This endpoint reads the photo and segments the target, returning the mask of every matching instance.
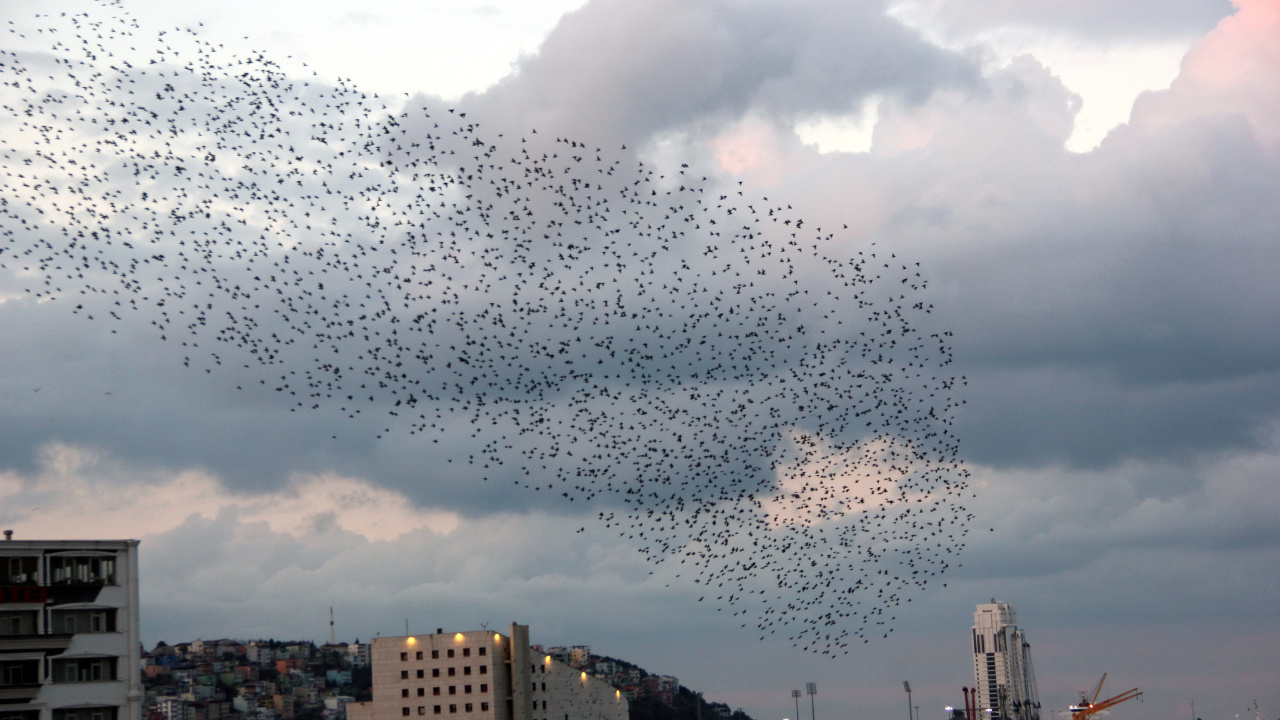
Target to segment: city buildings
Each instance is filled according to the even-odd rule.
[[[1016,614],[1010,603],[998,602],[993,598],[990,604],[977,604],[972,634],[977,711],[990,720],[1039,720],[1040,709],[1029,645],[1022,630],[1017,626]]]
[[[8,530],[0,544],[0,720],[141,720],[142,698],[138,604],[137,541],[15,541]]]
[[[527,626],[512,624],[508,636],[486,630],[447,634],[438,629],[436,634],[375,639],[372,645],[372,702],[347,704],[347,720],[399,720],[406,718],[449,716],[446,720],[628,720],[628,702],[621,692],[609,684],[529,646]]]

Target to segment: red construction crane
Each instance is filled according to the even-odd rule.
[[[1105,672],[1093,693],[1092,700],[1083,692],[1079,705],[1070,706],[1073,720],[1090,720],[1094,715],[1126,701],[1139,697],[1143,694],[1137,687],[1126,692],[1108,699],[1100,701],[1098,699],[1107,676]]]

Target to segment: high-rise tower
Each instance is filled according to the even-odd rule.
[[[1040,707],[1031,658],[1031,648],[1025,637],[1025,633],[1017,626],[1015,611],[1009,603],[998,602],[993,598],[991,603],[977,605],[972,633],[977,710],[985,716],[973,720],[1039,720]]]

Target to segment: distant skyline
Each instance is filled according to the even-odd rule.
[[[900,608],[891,633],[834,660],[803,653],[709,606],[668,565],[653,567],[586,508],[501,485],[462,483],[419,438],[332,413],[304,414],[235,390],[233,377],[183,368],[184,349],[138,325],[116,333],[74,315],[66,298],[38,304],[25,294],[31,277],[6,258],[0,282],[0,524],[22,538],[140,538],[143,643],[225,637],[328,640],[331,604],[339,641],[421,632],[528,624],[535,644],[581,644],[663,674],[764,720],[794,715],[789,691],[815,680],[818,720],[894,720],[904,713],[906,679],[924,720],[940,720],[972,680],[969,628],[976,603],[1010,601],[1032,646],[1045,720],[1054,720],[1105,672],[1113,692],[1140,686],[1145,697],[1112,710],[1114,720],[1192,720],[1250,719],[1254,699],[1268,719],[1280,718],[1280,346],[1280,72],[1280,3],[1270,0],[991,1],[549,0],[183,4],[125,0],[144,37],[182,25],[239,51],[264,50],[293,75],[327,83],[343,77],[397,105],[457,108],[496,132],[550,134],[633,151],[658,168],[688,163],[726,186],[791,204],[804,216],[922,263],[939,328],[955,331],[955,368],[970,381],[956,426],[973,481],[973,530],[959,568]],[[6,51],[39,48],[43,38],[16,36],[35,13],[89,8],[79,0],[0,1]],[[825,249],[840,258],[863,245]]]

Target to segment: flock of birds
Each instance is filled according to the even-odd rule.
[[[763,636],[780,631],[805,650],[839,655],[856,640],[890,633],[896,607],[953,567],[971,517],[959,503],[968,481],[951,427],[961,378],[949,375],[949,335],[917,329],[929,308],[919,265],[812,226],[780,204],[683,167],[663,171],[624,148],[614,153],[534,131],[521,138],[491,134],[459,112],[389,104],[350,83],[291,78],[263,52],[238,57],[190,29],[167,31],[142,52],[139,26],[117,2],[107,2],[89,14],[41,15],[31,27],[9,24],[13,49],[0,52],[0,159],[0,261],[11,282],[25,282],[31,302],[52,300],[95,322],[151,324],[158,339],[183,345],[188,365],[255,378],[246,391],[278,393],[294,411],[386,413],[385,431],[418,435],[430,455],[451,460],[434,471],[597,503],[600,518],[657,563],[668,563]]]

